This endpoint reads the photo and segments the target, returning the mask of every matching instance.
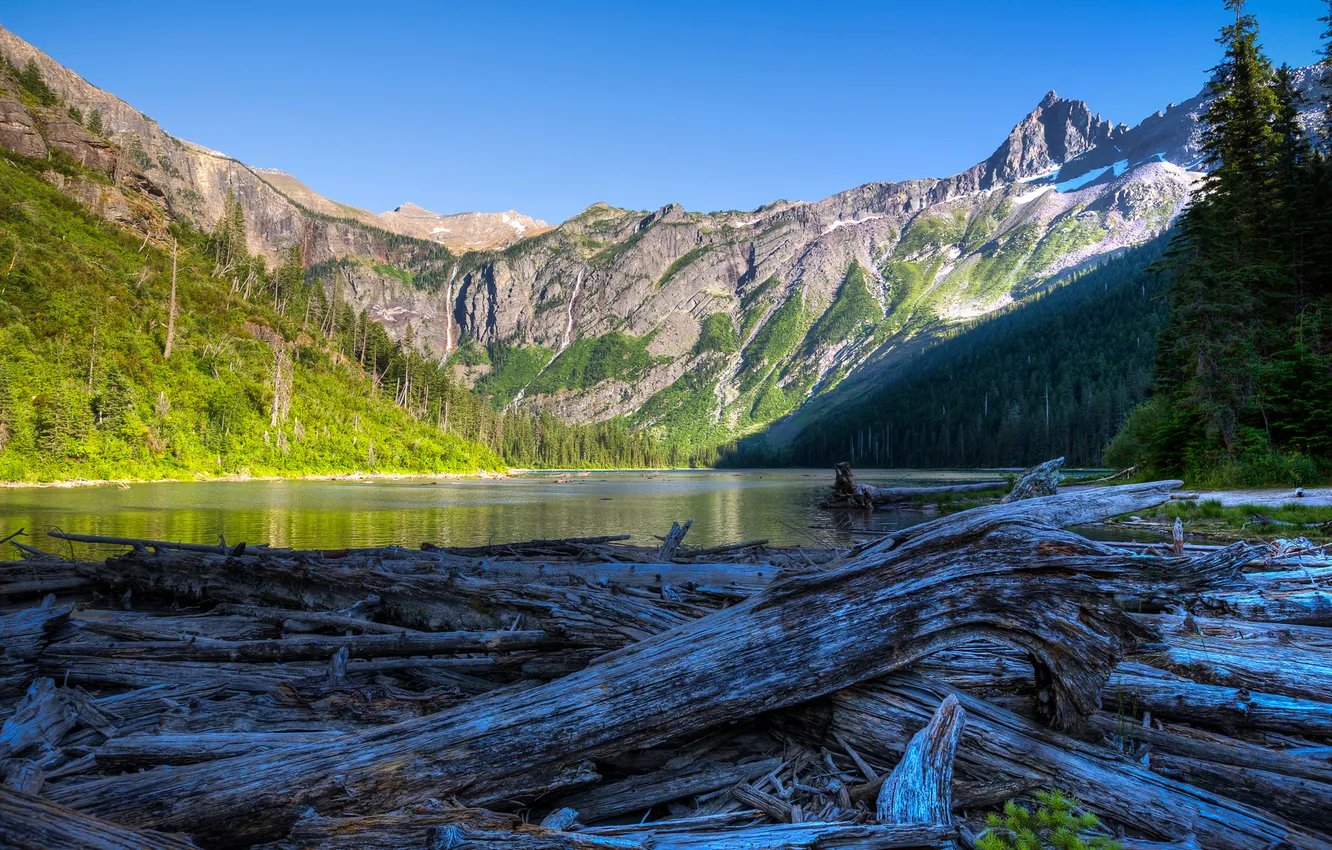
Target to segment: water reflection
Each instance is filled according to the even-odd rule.
[[[35,544],[52,549],[57,543],[41,534],[50,528],[89,534],[212,543],[223,533],[229,542],[267,542],[274,546],[335,548],[395,544],[418,547],[424,540],[447,545],[470,545],[525,539],[627,533],[637,542],[650,543],[676,520],[695,519],[688,542],[700,547],[763,537],[782,545],[846,544],[855,538],[849,530],[896,528],[922,520],[918,510],[844,515],[837,530],[830,515],[817,509],[817,501],[829,492],[833,478],[831,470],[757,470],[749,471],[616,472],[568,478],[548,472],[500,480],[301,481],[143,484],[124,490],[113,487],[64,489],[0,490],[0,537],[23,526]],[[915,486],[992,479],[993,473],[895,470],[857,471],[859,480],[883,486]],[[92,547],[81,547],[80,554],[92,554]]]

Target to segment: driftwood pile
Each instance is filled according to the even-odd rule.
[[[1162,503],[1177,482],[1084,490],[958,512],[845,551],[775,550],[758,541],[698,551],[685,546],[686,522],[654,550],[607,537],[482,547],[313,551],[126,540],[128,553],[99,562],[65,560],[22,543],[25,560],[0,564],[0,848],[261,848],[280,850],[491,848],[870,848],[974,846],[986,809],[1054,787],[1079,795],[1126,848],[1332,848],[1332,567],[1289,561],[1249,544],[1176,554],[1098,544],[1062,529]]]

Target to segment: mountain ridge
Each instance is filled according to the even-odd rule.
[[[691,212],[676,204],[639,212],[597,203],[555,227],[507,213],[490,214],[484,226],[523,238],[465,253],[438,243],[443,229],[471,214],[440,216],[410,204],[379,215],[327,200],[283,172],[250,167],[172,136],[116,99],[107,134],[129,150],[175,214],[211,227],[229,191],[243,205],[251,250],[273,253],[298,244],[306,270],[336,299],[344,299],[468,383],[492,394],[497,407],[546,411],[580,424],[622,417],[669,440],[685,439],[705,464],[721,444],[771,427],[776,442],[820,406],[873,380],[885,362],[930,340],[949,324],[981,316],[1043,290],[1068,273],[1160,236],[1181,212],[1202,176],[1197,120],[1206,100],[1202,94],[1155,113],[1133,127],[1107,121],[1082,101],[1063,99],[1051,90],[1015,126],[989,157],[950,177],[866,183],[812,202],[775,201],[750,211]],[[76,90],[87,106],[109,97],[87,92],[81,79],[2,29],[0,48],[17,65],[16,42],[38,57],[63,92]],[[1298,80],[1306,90],[1318,85],[1310,68]]]

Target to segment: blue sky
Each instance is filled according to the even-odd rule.
[[[1107,118],[1131,124],[1198,91],[1219,54],[1213,38],[1227,16],[1220,0],[1069,2],[762,2],[576,3],[324,2],[210,3],[19,0],[0,6],[0,23],[159,121],[168,131],[255,165],[285,169],[328,197],[379,212],[409,200],[440,212],[515,209],[556,223],[597,201],[650,210],[675,200],[694,210],[749,209],[778,198],[814,200],[868,181],[950,175],[986,157],[1047,90],[1084,100]],[[1251,0],[1270,56],[1294,65],[1312,62],[1326,0]]]

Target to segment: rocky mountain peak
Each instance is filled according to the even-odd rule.
[[[1051,172],[1067,161],[1099,146],[1113,141],[1125,132],[1125,128],[1115,126],[1091,111],[1086,102],[1059,98],[1055,90],[1050,90],[1027,116],[1013,128],[1008,137],[985,163],[982,188],[989,188],[999,183],[1010,183],[1028,179]]]

